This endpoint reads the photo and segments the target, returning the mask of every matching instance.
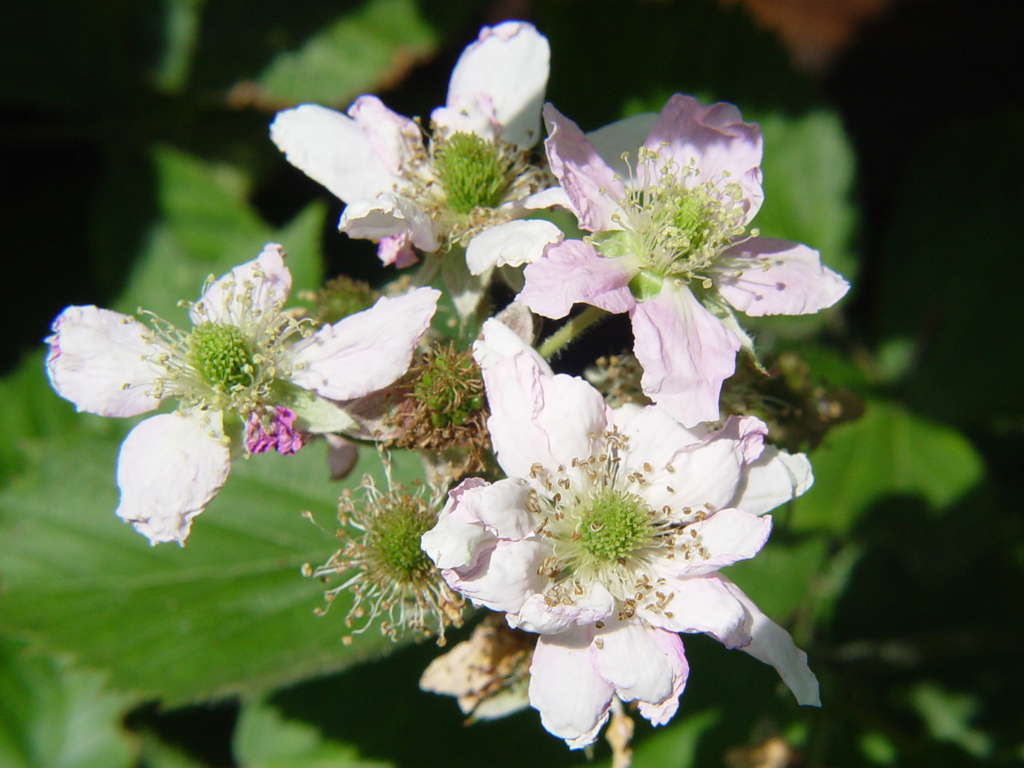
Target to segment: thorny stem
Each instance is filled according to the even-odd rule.
[[[539,354],[548,361],[590,326],[608,315],[606,311],[593,306],[588,306],[583,312],[576,316],[571,318],[561,327],[544,340],[538,348]]]

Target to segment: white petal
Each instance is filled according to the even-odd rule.
[[[564,375],[546,376],[528,355],[519,354],[510,359],[499,361],[491,367],[482,368],[491,415],[487,422],[498,462],[508,476],[527,477],[533,464],[538,463],[553,469],[560,465],[569,466],[573,458],[585,458],[590,456],[611,420],[611,414],[600,393],[582,379]]]
[[[93,306],[68,306],[52,323],[53,335],[45,339],[50,347],[46,362],[47,371],[51,384],[59,395],[75,404],[78,410],[106,416],[131,416],[154,410],[161,400],[150,394],[163,371],[150,360],[167,350],[148,340],[152,333],[145,325],[126,315]]]
[[[481,274],[488,269],[495,266],[519,266],[536,261],[543,256],[546,246],[559,242],[565,237],[562,231],[552,223],[545,220],[517,220],[498,225],[486,230],[472,239],[467,247],[466,258],[470,272],[475,275]]]
[[[657,705],[671,698],[678,698],[686,679],[688,669],[679,636],[644,624],[636,618],[625,621],[608,621],[605,627],[596,633],[600,641],[593,644],[593,656],[600,675],[615,687],[616,694],[624,701],[637,700]]]
[[[660,589],[672,595],[666,607],[660,613],[640,607],[638,614],[650,624],[672,632],[697,633],[709,634],[730,648],[746,646],[750,638],[747,614],[742,603],[730,593],[717,576],[701,576],[690,578],[677,578],[666,572],[660,575],[666,581]]]
[[[588,626],[611,617],[616,609],[615,599],[601,584],[594,584],[587,589],[584,594],[574,598],[571,604],[556,603],[549,606],[547,597],[541,594],[534,594],[527,598],[517,613],[509,613],[506,617],[510,626],[541,634],[555,634],[563,632],[572,627]]]
[[[185,414],[178,411],[151,417],[135,427],[122,443],[118,460],[117,481],[121,494],[117,515],[128,522],[154,544],[171,541],[182,544],[188,535],[192,519],[203,510],[224,484],[230,468],[230,453],[222,432],[220,412]]]
[[[513,613],[519,611],[526,599],[542,589],[545,580],[536,573],[546,557],[551,554],[550,545],[539,539],[527,539],[519,541],[499,541],[493,549],[478,551],[479,562],[470,570],[458,569],[443,570],[442,575],[450,586],[470,599],[474,605],[482,605],[492,610]]]
[[[685,535],[695,532],[708,559],[692,558],[684,563],[676,558],[679,569],[676,573],[691,576],[712,572],[742,560],[751,558],[758,553],[767,541],[772,527],[771,516],[759,516],[737,509],[721,509],[703,521],[686,527]]]
[[[598,674],[591,652],[591,631],[586,628],[579,628],[556,635],[541,635],[534,653],[530,671],[529,697],[531,705],[540,712],[543,726],[552,734],[566,740],[571,748],[578,749],[592,743],[601,727],[608,720],[608,711],[615,688]]]
[[[480,337],[473,345],[473,356],[478,365],[485,370],[492,368],[499,360],[510,358],[519,353],[527,355],[543,375],[551,376],[555,375],[547,362],[540,356],[532,346],[511,328],[498,319],[492,318],[485,321]]]
[[[756,515],[762,514],[803,494],[813,483],[813,476],[810,462],[804,454],[791,455],[772,446],[767,446],[757,461],[747,467],[739,489],[732,505]]]
[[[411,201],[387,191],[378,195],[355,201],[346,206],[339,222],[339,230],[352,238],[378,241],[405,234],[417,248],[431,253],[439,247],[439,241],[435,226],[427,214]]]
[[[502,539],[517,540],[527,537],[535,531],[540,522],[527,508],[530,498],[530,487],[524,480],[517,478],[507,478],[488,485],[481,483],[474,487],[467,487],[457,498],[457,514],[460,519],[472,519],[477,521],[492,534]],[[459,487],[465,487],[465,482]]]
[[[356,99],[348,110],[348,114],[357,124],[367,138],[371,148],[376,156],[394,176],[401,177],[414,161],[425,156],[422,131],[415,121],[394,112],[385,106],[376,96],[364,95]]]
[[[283,262],[283,251],[280,245],[271,243],[266,245],[257,258],[234,268],[207,288],[198,302],[194,304],[190,312],[191,321],[197,325],[205,322],[241,326],[284,304],[290,291],[292,279],[290,272]]]
[[[683,448],[670,460],[674,472],[663,472],[654,477],[650,484],[652,488],[672,489],[674,499],[670,503],[673,508],[687,506],[695,509],[716,510],[725,507],[734,496],[740,483],[743,464],[742,444],[732,440],[711,438],[703,442]]]
[[[657,406],[648,406],[638,409],[631,408],[625,411],[632,414],[627,418],[620,421],[619,414],[623,409],[616,409],[616,424],[620,426],[620,430],[628,439],[628,450],[623,459],[622,467],[626,474],[642,469],[644,464],[651,465],[655,474],[661,472],[679,450],[700,442],[700,438],[693,430],[685,428]]]
[[[385,162],[374,150],[370,138],[355,120],[341,113],[315,105],[308,104],[278,113],[270,128],[271,138],[290,163],[324,186],[341,200],[350,203],[359,199],[372,198],[381,192],[390,191],[399,180]]]
[[[346,400],[361,396],[391,384],[407,370],[419,340],[430,324],[440,292],[434,289],[423,287],[396,298],[383,297],[370,309],[349,316],[332,325],[323,327],[311,337],[296,344],[291,351],[293,370],[289,377],[293,383],[330,399]]]
[[[493,547],[498,540],[480,524],[464,515],[453,515],[463,494],[468,490],[487,486],[486,482],[478,478],[468,478],[449,492],[447,501],[439,516],[437,524],[421,536],[421,547],[438,568],[447,569],[465,567],[470,568],[475,567],[479,552],[486,547]]]
[[[806,653],[797,648],[790,634],[766,617],[736,585],[725,579],[720,580],[742,604],[750,616],[751,642],[742,649],[757,659],[774,667],[801,705],[820,706],[819,686],[815,676],[808,666]]]
[[[478,40],[466,48],[453,69],[445,108],[439,108],[432,113],[432,119],[445,134],[456,131],[475,133],[485,138],[501,138],[523,148],[533,146],[539,138],[540,110],[548,78],[550,54],[548,41],[529,24],[521,22],[508,22],[492,27],[483,27]]]

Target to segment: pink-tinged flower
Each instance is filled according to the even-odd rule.
[[[593,233],[582,240],[569,240],[547,247],[544,258],[527,266],[520,300],[539,314],[554,318],[565,316],[575,302],[585,302],[611,312],[629,312],[632,321],[636,356],[644,368],[642,387],[649,397],[685,425],[718,419],[721,384],[735,371],[735,353],[742,347],[753,355],[753,344],[735,318],[735,309],[752,316],[813,313],[838,301],[850,287],[842,277],[821,264],[818,253],[804,245],[757,236],[756,230],[746,231],[763,199],[760,182],[761,136],[757,126],[742,122],[739,110],[727,103],[704,106],[690,96],[673,95],[658,115],[639,115],[587,135],[548,104],[544,113],[550,131],[546,144],[550,165],[583,229]],[[623,149],[634,157],[632,166],[622,160]]]
[[[413,247],[428,253],[462,241],[485,229],[523,217],[529,210],[551,206],[551,194],[562,200],[557,187],[545,194],[550,178],[531,162],[530,151],[540,137],[540,111],[548,76],[550,52],[547,40],[527,23],[513,21],[482,29],[477,40],[465,49],[452,73],[445,107],[434,109],[426,137],[419,123],[390,111],[376,96],[360,96],[344,114],[310,103],[279,113],[271,126],[271,137],[290,162],[347,203],[338,227],[349,236],[379,241],[378,254],[384,263],[402,267],[416,262]],[[512,228],[509,236],[520,240],[531,231]],[[533,249],[538,257],[547,240],[538,242]],[[495,252],[488,266],[494,266],[500,256]]]
[[[530,701],[540,712],[544,726],[575,749],[590,744],[607,718],[612,698],[637,702],[641,714],[657,726],[672,718],[689,672],[679,633],[704,633],[775,666],[800,703],[818,705],[818,683],[788,633],[766,618],[736,586],[717,572],[726,565],[754,556],[768,539],[772,519],[763,513],[806,491],[812,481],[808,460],[764,445],[765,427],[757,418],[729,418],[721,430],[686,429],[656,406],[609,409],[598,392],[581,379],[552,373],[545,363],[510,331],[492,319],[474,349],[483,372],[492,415],[488,424],[498,461],[508,478],[492,483],[471,477],[453,490],[435,528],[422,537],[423,547],[451,586],[478,605],[506,613],[509,625],[540,634],[531,668]]]
[[[105,416],[133,416],[155,410],[166,397],[178,400],[178,411],[149,417],[131,431],[121,446],[117,475],[121,498],[116,513],[155,543],[186,540],[193,518],[207,506],[226,480],[233,454],[274,449],[286,455],[299,450],[307,433],[331,432],[349,427],[353,422],[331,401],[354,399],[390,384],[405,372],[415,349],[434,312],[439,291],[424,287],[399,298],[382,298],[371,308],[315,330],[308,321],[298,321],[282,308],[292,285],[280,245],[268,244],[258,257],[208,284],[201,298],[190,307],[191,330],[185,332],[151,316],[152,327],[130,316],[92,306],[69,306],[53,322],[46,365],[52,387],[80,410]]]

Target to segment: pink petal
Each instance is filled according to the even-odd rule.
[[[670,700],[677,701],[686,681],[688,670],[682,643],[677,634],[648,626],[636,618],[625,621],[610,620],[596,634],[600,641],[593,644],[593,655],[600,675],[615,687],[616,694],[624,701],[638,701],[657,706],[663,706]],[[671,716],[667,707],[658,711],[659,721],[655,725],[664,724]]]
[[[543,726],[552,734],[566,740],[571,748],[578,749],[592,743],[601,727],[608,720],[608,711],[615,688],[598,674],[591,652],[591,629],[577,628],[555,635],[541,635],[534,653],[530,671],[529,697],[531,705],[540,712]]]
[[[466,261],[471,274],[479,275],[496,266],[517,266],[538,261],[544,254],[546,246],[563,241],[564,235],[558,227],[547,220],[518,220],[496,225],[473,237],[466,250]]]
[[[723,252],[718,258],[713,278],[718,291],[732,306],[750,316],[810,314],[831,306],[846,294],[850,286],[840,275],[821,264],[818,252],[803,245],[770,238],[752,238]]]
[[[513,613],[518,612],[527,598],[543,589],[546,580],[538,575],[538,569],[551,551],[547,543],[539,539],[526,539],[519,541],[498,541],[493,548],[478,551],[479,561],[470,569],[457,568],[443,570],[442,575],[450,586],[470,599],[474,605],[482,605],[492,610]]]
[[[292,371],[289,377],[292,382],[329,399],[346,400],[361,396],[386,386],[401,376],[408,368],[413,354],[434,313],[440,291],[423,287],[397,298],[381,297],[371,309],[348,316],[333,325],[321,327],[313,336],[298,343],[292,349]]]
[[[481,29],[477,41],[466,48],[453,69],[449,85],[446,107],[435,110],[431,119],[446,133],[457,131],[473,133],[486,138],[501,138],[523,148],[532,147],[539,138],[540,112],[549,73],[550,50],[547,39],[528,23],[512,21]]]
[[[545,143],[551,171],[555,174],[573,207],[581,228],[593,232],[622,229],[613,219],[614,214],[621,210],[619,202],[625,198],[625,189],[622,182],[608,164],[600,156],[575,123],[559,113],[551,104],[546,104],[543,114],[548,128],[548,136]]]
[[[546,248],[543,258],[528,265],[525,270],[525,286],[517,299],[536,313],[553,318],[560,318],[568,314],[574,303],[587,303],[613,313],[629,312],[636,303],[628,287],[629,280],[637,273],[632,257],[603,258],[589,245],[580,240],[567,240]]]
[[[645,146],[682,168],[692,165],[699,169],[698,182],[712,181],[721,189],[724,183],[738,183],[741,188],[748,221],[754,217],[763,200],[759,167],[762,156],[762,140],[759,128],[755,124],[743,123],[739,111],[733,104],[717,103],[707,106],[690,96],[675,93],[663,108]]]
[[[774,667],[801,705],[820,706],[819,686],[815,676],[808,666],[806,653],[797,648],[790,634],[766,617],[736,585],[726,579],[720,578],[723,584],[744,607],[749,614],[751,639],[749,644],[741,649],[755,658]]]
[[[224,484],[230,469],[229,449],[221,429],[221,413],[177,412],[152,416],[138,424],[127,436],[121,446],[117,469],[117,482],[122,496],[116,514],[148,538],[152,544],[173,541],[183,544],[189,533],[192,519],[204,509]]]
[[[51,336],[46,339],[50,349],[46,359],[47,372],[52,386],[59,395],[75,404],[78,410],[106,416],[126,417],[139,414],[155,409],[161,401],[152,395],[158,378],[164,371],[150,361],[167,352],[165,348],[151,341],[152,331],[133,317],[91,306],[68,306],[53,322]]]
[[[410,244],[410,234],[408,230],[403,230],[400,234],[386,236],[380,239],[378,245],[378,256],[384,265],[393,265],[397,268],[404,268],[415,264],[418,259]]]
[[[635,341],[634,351],[644,370],[641,382],[644,393],[671,415],[686,426],[717,419],[719,415],[719,398],[722,382],[735,371],[735,354],[741,343],[721,322],[707,311],[684,285],[674,287],[667,283],[655,299],[637,303],[631,315]]]
[[[375,150],[372,139],[356,121],[346,115],[315,105],[308,104],[278,113],[270,128],[271,138],[290,163],[324,186],[334,195],[348,203],[362,199],[372,199],[382,192],[389,191],[401,180],[394,173],[389,158],[380,156]]]
[[[638,151],[644,144],[659,117],[656,113],[642,113],[627,117],[587,133],[586,138],[592,145],[601,158],[623,179],[630,179],[636,166]],[[629,165],[623,159],[623,154],[628,154]]]
[[[282,246],[272,243],[266,245],[257,258],[236,267],[209,286],[190,311],[190,318],[194,324],[209,323],[240,325],[256,320],[263,314],[282,307],[290,292],[292,280],[290,272],[284,264]]]
[[[814,483],[810,462],[804,454],[791,455],[772,446],[767,446],[757,461],[747,467],[743,481],[732,505],[756,515],[760,515],[777,507],[804,493]]]
[[[718,575],[678,578],[667,572],[658,573],[665,580],[660,590],[673,595],[663,611],[650,610],[646,606],[639,608],[638,615],[652,625],[671,632],[698,633],[709,634],[730,648],[746,646],[750,638],[747,614],[742,603],[726,589]]]

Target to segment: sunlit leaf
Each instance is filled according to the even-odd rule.
[[[325,210],[322,204],[312,204],[281,230],[276,230],[261,221],[246,200],[246,181],[229,166],[215,166],[178,150],[163,148],[155,152],[163,222],[154,228],[123,295],[116,305],[119,310],[132,313],[140,306],[174,322],[182,322],[185,313],[177,303],[197,299],[206,277],[222,275],[235,266],[255,258],[268,242],[280,242],[288,255],[286,263],[293,273],[295,294],[318,286],[323,270],[319,238]]]
[[[236,760],[244,768],[349,768],[386,768],[390,763],[360,759],[357,749],[325,738],[315,726],[292,720],[286,720],[278,710],[261,703],[254,703],[243,707],[235,730],[233,747]]]
[[[258,100],[284,106],[310,102],[343,108],[357,95],[373,91],[396,81],[410,68],[433,53],[438,41],[434,31],[424,18],[415,0],[370,0],[356,11],[340,16],[304,42],[300,48],[278,54],[258,78],[255,86]]]
[[[823,444],[810,455],[816,479],[813,487],[802,497],[793,502],[791,523],[796,530],[820,529],[838,533],[847,531],[859,515],[874,502],[893,494],[920,496],[933,510],[940,510],[956,500],[981,479],[983,467],[981,458],[968,440],[954,429],[921,418],[891,402],[877,400],[869,402],[861,420],[835,427]]]
[[[5,586],[0,599],[0,632],[25,634],[49,649],[74,652],[85,664],[110,670],[112,684],[177,702],[237,691],[254,691],[348,665],[392,646],[371,630],[347,647],[340,645],[346,600],[341,597],[326,618],[315,618],[311,611],[322,604],[322,584],[300,577],[300,565],[323,562],[337,548],[334,538],[301,517],[306,509],[329,531],[335,528],[336,500],[343,484],[328,482],[324,443],[309,445],[294,456],[263,455],[236,462],[225,488],[195,522],[186,547],[152,546],[111,513],[118,503],[113,478],[117,442],[85,437],[62,444],[52,441],[37,444],[38,465],[0,495],[0,578]],[[380,463],[373,450],[364,450],[348,484],[356,484],[366,471],[380,474]],[[396,479],[407,480],[419,462],[397,454]]]

